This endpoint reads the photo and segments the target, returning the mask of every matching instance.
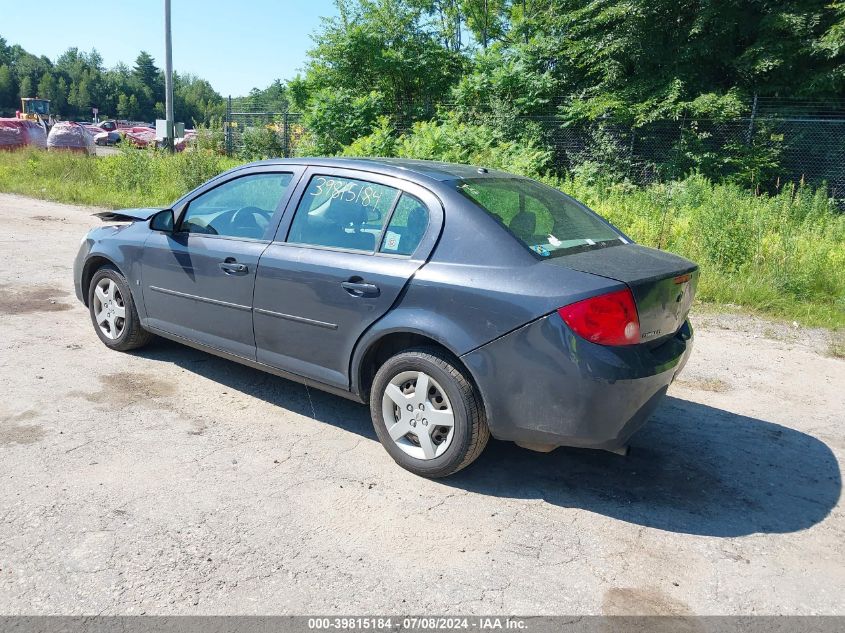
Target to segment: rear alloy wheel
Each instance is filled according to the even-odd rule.
[[[110,267],[104,267],[94,273],[89,288],[89,312],[97,334],[103,343],[109,347],[119,351],[126,351],[138,348],[148,343],[153,336],[142,328],[128,285],[122,275],[116,270]]]
[[[382,414],[387,426],[388,433],[396,445],[407,454],[417,459],[430,460],[442,455],[448,448],[454,436],[454,415],[448,398],[444,393],[442,387],[431,377],[423,371],[405,371],[395,376],[386,387],[382,400]]]
[[[382,443],[397,463],[416,474],[428,477],[440,477],[452,474],[468,465],[479,456],[490,437],[480,399],[472,383],[448,356],[436,349],[413,349],[394,356],[381,367],[375,377],[371,394],[371,412],[375,429]]]

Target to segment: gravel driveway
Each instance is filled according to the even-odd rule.
[[[88,209],[0,194],[0,385],[0,614],[518,613],[523,614],[845,614],[845,514],[840,500],[845,439],[845,361],[825,356],[828,335],[741,316],[696,314],[697,346],[683,377],[645,429],[634,437],[630,456],[562,448],[544,456],[495,441],[472,467],[447,481],[426,481],[397,468],[375,439],[366,408],[166,341],[131,355],[108,351],[96,338],[86,312],[72,294],[71,263],[82,235],[96,220]]]

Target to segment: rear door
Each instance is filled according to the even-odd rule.
[[[301,169],[279,170],[236,175],[203,190],[180,207],[174,232],[152,232],[145,245],[142,260],[143,295],[147,317],[144,324],[249,359],[256,358],[252,319],[252,299],[258,262],[276,229],[283,209],[295,186]]]
[[[409,181],[348,169],[309,168],[295,193],[293,213],[287,213],[274,240],[261,257],[256,278],[254,302],[254,324],[258,361],[344,389],[349,387],[348,364],[355,344],[364,331],[391,308],[410,278],[429,256],[443,223],[443,210],[438,199],[427,190]]]

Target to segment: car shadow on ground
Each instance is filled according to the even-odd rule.
[[[756,533],[787,533],[806,529],[822,521],[837,504],[842,489],[839,462],[825,443],[807,434],[777,424],[674,397],[667,397],[645,427],[633,437],[627,458],[601,451],[562,448],[543,455],[520,448],[511,443],[492,440],[476,464],[441,482],[445,485],[481,494],[514,499],[540,499],[559,507],[579,508],[639,525],[680,533],[731,538]],[[161,341],[138,354],[152,360],[170,362],[213,381],[291,411],[378,441],[372,428],[367,407],[311,388],[309,394],[301,385],[173,343]]]

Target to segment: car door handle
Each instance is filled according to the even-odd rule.
[[[379,287],[373,284],[355,280],[356,281],[351,280],[347,281],[341,282],[341,286],[351,295],[357,297],[377,297],[380,293]]]
[[[226,260],[218,264],[219,268],[227,275],[233,275],[235,274],[240,275],[248,273],[248,267],[244,264],[238,263],[232,258],[227,258]]]

